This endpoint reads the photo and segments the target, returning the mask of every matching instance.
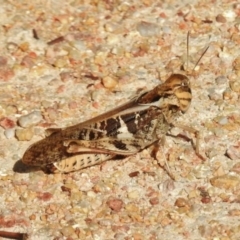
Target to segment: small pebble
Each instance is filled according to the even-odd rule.
[[[188,201],[186,199],[179,197],[181,198],[179,198],[176,200],[174,205],[180,208],[185,207],[189,207],[190,206]]]
[[[49,201],[53,196],[51,193],[47,192],[40,192],[38,193],[37,194],[37,198],[40,200],[45,201]]]
[[[67,239],[76,239],[77,236],[76,235],[74,228],[71,226],[65,226],[67,227],[63,227],[61,230],[61,233],[66,237],[71,237]]]
[[[99,221],[99,224],[102,226],[111,226],[112,225],[112,221],[108,219],[103,219]]]
[[[62,57],[57,58],[53,65],[58,68],[62,68],[70,66],[69,65],[69,61],[67,57],[66,57],[60,56]]]
[[[146,37],[154,36],[158,35],[159,31],[159,26],[156,24],[144,21],[141,21],[137,26],[137,30],[140,34],[141,36]]]
[[[233,145],[228,148],[226,152],[226,154],[230,159],[235,160],[240,160],[240,148],[239,144],[235,144],[237,145]]]
[[[31,140],[34,134],[34,133],[32,129],[33,128],[29,128],[25,129],[16,129],[16,133],[15,133],[18,140],[21,141],[27,141]]]
[[[113,198],[115,199],[111,199],[107,201],[107,205],[110,206],[108,207],[115,211],[118,212],[122,209],[123,205],[123,201],[121,199]]]
[[[225,23],[226,22],[226,18],[221,14],[218,14],[216,17],[216,21],[221,23]]]
[[[41,121],[42,121],[43,118],[40,111],[34,111],[30,113],[19,118],[18,122],[20,126],[25,128],[29,127],[33,125],[35,125]]]
[[[16,43],[12,42],[8,42],[6,46],[7,50],[11,53],[13,53],[17,51],[18,47],[18,45]]]
[[[136,172],[132,172],[129,174],[129,178],[130,177],[132,178],[137,176],[141,173],[138,171],[134,171]]]
[[[55,107],[49,107],[46,109],[47,117],[51,120],[49,121],[54,121],[57,117],[58,113]]]
[[[88,191],[87,194],[88,197],[92,198],[96,198],[96,193],[92,191]]]
[[[72,101],[68,103],[69,110],[70,109],[74,109],[78,108],[78,103],[76,101]]]
[[[107,40],[107,43],[112,45],[117,44],[120,40],[118,36],[119,35],[115,35],[113,34],[109,36],[108,36],[106,40]],[[111,51],[114,52],[116,52],[116,50]]]
[[[149,200],[149,201],[151,205],[155,205],[159,204],[159,198],[158,197],[154,197]]]
[[[105,26],[104,25],[106,31],[108,32],[112,32],[116,30],[116,28],[120,27],[115,23],[111,22],[108,23],[106,23]]]
[[[222,118],[218,119],[218,123],[222,125],[226,125],[228,122],[228,118],[226,117],[220,117]]]
[[[62,82],[66,82],[73,79],[73,75],[72,72],[62,72],[61,74],[60,72],[60,77]]]
[[[238,57],[234,60],[233,65],[234,70],[239,70],[240,68],[240,57]]]
[[[128,197],[132,199],[136,199],[139,198],[139,192],[136,190],[132,191],[131,190],[128,194]]]
[[[240,179],[236,176],[228,175],[224,175],[220,176],[214,177],[210,179],[210,183],[215,187],[222,188],[227,190],[235,188],[237,185],[238,187],[240,183]]]
[[[231,22],[235,21],[237,15],[236,14],[234,10],[229,8],[229,9],[223,12],[223,17],[225,17],[227,21]]]
[[[231,81],[230,83],[230,87],[232,90],[233,91],[239,94],[240,92],[240,81]]]
[[[216,78],[215,81],[217,85],[221,85],[227,83],[228,81],[227,77],[223,76],[220,76]]]
[[[232,209],[230,210],[229,210],[228,214],[231,216],[240,217],[240,210],[238,209]]]
[[[15,129],[13,128],[8,128],[10,129],[6,129],[4,132],[5,137],[8,139],[13,138],[15,135]]]
[[[236,172],[234,173],[240,174],[240,162],[236,163],[230,170],[232,172]]]
[[[111,89],[115,88],[118,82],[117,81],[115,78],[108,76],[107,76],[103,78],[102,81],[103,84],[105,88],[110,89]]]
[[[210,88],[212,89],[208,89],[209,94],[209,98],[212,100],[215,100],[222,99],[222,95],[216,91],[214,90],[216,89]]]
[[[31,57],[30,56],[27,56],[23,57],[23,58],[21,62],[21,65],[28,68],[32,68],[35,64],[35,63]]]
[[[2,56],[0,56],[0,66],[2,67],[6,65],[7,65],[7,58]]]
[[[9,129],[14,127],[15,125],[14,121],[10,119],[5,117],[6,118],[2,118],[0,121],[0,126],[1,126],[5,129]]]
[[[57,206],[54,204],[50,204],[46,207],[45,212],[47,215],[51,215],[55,213],[57,210]]]
[[[18,111],[18,110],[17,106],[13,105],[8,105],[8,107],[7,105],[5,109],[6,111],[7,116],[8,115],[12,114],[16,114]]]
[[[97,89],[91,92],[91,97],[92,101],[99,102],[97,101],[101,101],[102,97],[102,96],[104,93],[105,92],[104,89]]]
[[[86,51],[86,47],[84,42],[80,40],[76,40],[71,43],[73,46],[74,47],[79,51]]]

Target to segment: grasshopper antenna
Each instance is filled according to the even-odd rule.
[[[188,73],[189,65],[188,67],[189,57],[189,39],[190,33],[188,30],[187,37],[187,71]]]
[[[205,54],[209,48],[209,46],[207,46],[205,50],[204,50],[202,54],[196,63],[192,71],[194,71],[197,66],[201,60],[202,58]]]
[[[187,37],[187,72],[189,68],[189,45],[190,33],[188,30]],[[198,65],[201,60],[209,48],[209,45],[208,45],[203,52],[200,57],[197,61],[192,70],[192,73]]]

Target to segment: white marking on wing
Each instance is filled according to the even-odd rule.
[[[123,139],[132,138],[133,136],[133,134],[129,132],[128,128],[124,121],[123,121],[121,117],[119,117],[121,126],[118,130],[119,134],[118,132],[117,137],[119,139]]]

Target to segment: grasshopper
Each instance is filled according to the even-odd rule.
[[[47,129],[50,135],[44,139],[37,142],[30,146],[23,155],[22,162],[27,165],[40,167],[46,172],[50,173],[61,172],[65,173],[79,170],[102,162],[108,160],[113,159],[117,156],[127,156],[135,154],[140,151],[155,143],[165,136],[171,127],[173,122],[181,113],[185,113],[190,106],[192,97],[190,83],[188,77],[182,74],[173,74],[162,84],[160,84],[151,90],[135,97],[128,102],[116,108],[94,118],[70,127],[54,129]],[[184,127],[187,131],[198,132],[189,127]],[[207,48],[197,62],[195,66],[197,65],[208,48]],[[198,155],[198,141],[196,144],[196,151]]]
[[[65,173],[74,171],[94,165],[113,158],[118,155],[127,156],[134,154],[153,144],[166,134],[171,126],[171,122],[180,112],[185,113],[190,105],[192,96],[188,78],[181,74],[172,74],[164,83],[157,86],[150,91],[143,93],[124,104],[110,111],[89,120],[76,125],[64,128],[46,130],[51,133],[48,137],[35,143],[28,148],[24,154],[22,160],[23,164],[40,167],[45,171],[51,173],[60,171]]]

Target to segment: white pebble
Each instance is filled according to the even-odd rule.
[[[43,118],[40,111],[34,111],[26,115],[19,118],[18,122],[20,126],[25,128],[30,126],[35,125],[41,121],[42,121]]]
[[[5,137],[8,139],[13,138],[15,135],[15,128],[8,128],[10,129],[6,129],[4,132]]]
[[[107,39],[107,43],[113,45],[119,43],[120,41],[119,37],[116,35],[112,34],[108,36]]]
[[[221,117],[218,121],[219,124],[222,125],[226,125],[228,122],[228,118],[226,117]]]
[[[82,51],[86,50],[86,47],[83,41],[77,40],[79,41],[76,41],[72,42],[72,44],[77,50]]]
[[[112,32],[115,31],[118,27],[118,25],[114,23],[106,23],[104,27],[106,28],[104,29],[108,32]]]
[[[227,9],[224,13],[223,11],[223,16],[229,21],[227,22],[231,22],[235,21],[235,20],[237,16],[235,12],[233,11],[235,10],[230,9],[228,11]]]
[[[96,197],[96,193],[92,191],[88,191],[87,194],[87,196],[91,198],[95,198]]]
[[[141,21],[137,26],[137,31],[139,32],[141,36],[148,37],[158,35],[160,30],[157,24],[144,21]]]
[[[139,196],[139,192],[136,190],[134,190],[128,193],[128,197],[131,199],[137,199],[141,196]]]

